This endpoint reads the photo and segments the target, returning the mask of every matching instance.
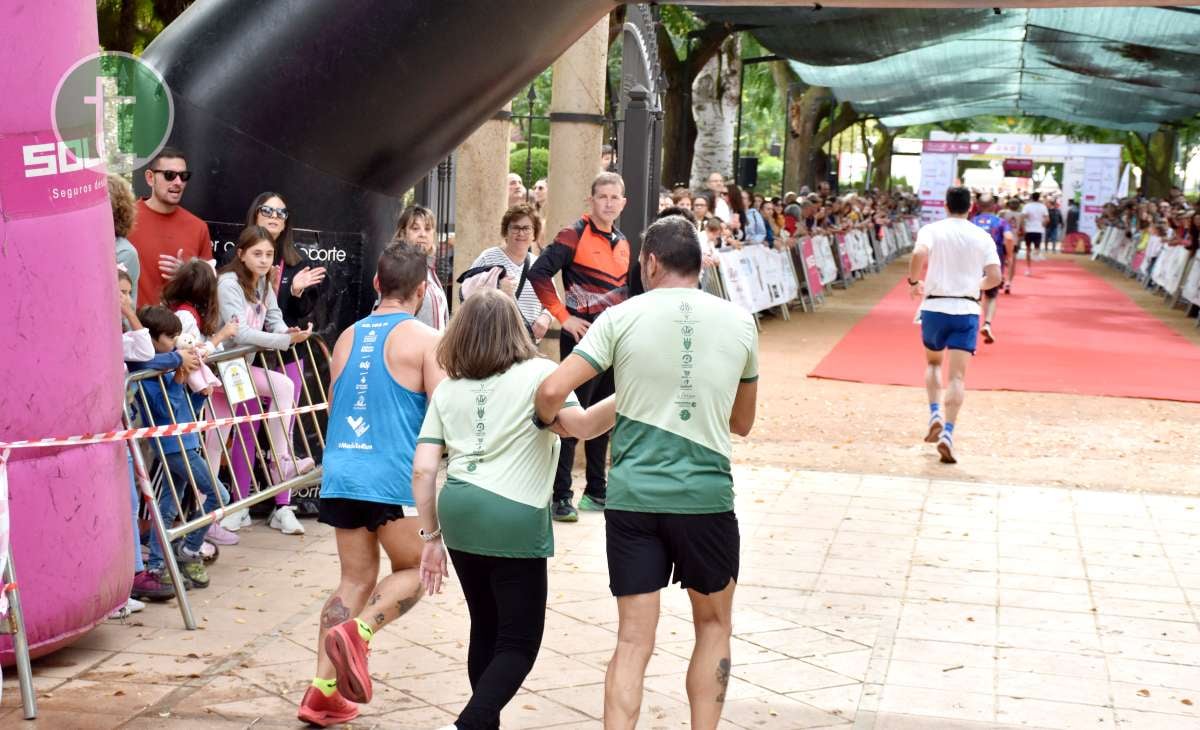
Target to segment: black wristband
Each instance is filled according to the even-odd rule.
[[[543,422],[539,417],[535,409],[535,411],[532,416],[532,422],[538,430],[544,430],[550,427],[553,422]]]
[[[918,280],[907,279],[907,283],[911,286],[915,286],[919,284],[921,282]]]

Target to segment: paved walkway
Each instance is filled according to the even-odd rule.
[[[1200,728],[1200,502],[1197,498],[990,485],[765,469],[742,470],[737,508],[743,533],[742,573],[735,610],[734,670],[722,727],[762,730],[809,728]],[[193,594],[203,630],[184,632],[174,603],[151,607],[127,623],[108,622],[74,646],[36,663],[42,728],[293,728],[296,706],[313,670],[318,612],[338,573],[331,530],[306,520],[307,537],[285,537],[257,524],[210,569],[212,587]],[[600,727],[604,667],[615,641],[616,605],[607,592],[601,515],[586,512],[578,525],[557,525],[545,643],[535,669],[503,717],[506,730],[541,728],[580,730]],[[375,640],[371,663],[376,679],[375,699],[354,727],[433,728],[451,721],[467,696],[465,604],[453,583],[443,595],[426,601]],[[686,597],[678,589],[667,591],[639,727],[662,730],[687,727],[684,675],[692,641]],[[17,726],[16,685],[6,676],[0,726]]]

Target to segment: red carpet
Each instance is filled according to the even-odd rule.
[[[967,390],[1001,390],[1066,393],[1200,402],[1200,348],[1178,335],[1120,291],[1070,260],[1035,262],[1034,277],[1026,276],[1021,261],[1010,296],[1002,294],[993,326],[997,342],[989,346],[981,342],[967,372]],[[923,387],[923,352],[918,325],[912,324],[917,302],[909,298],[907,286],[903,280],[851,329],[809,376],[869,383]]]

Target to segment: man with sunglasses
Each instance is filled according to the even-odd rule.
[[[179,149],[164,147],[151,161],[144,172],[146,184],[150,189],[150,196],[138,201],[135,222],[127,237],[137,250],[142,273],[138,280],[138,301],[150,304],[160,302],[162,289],[182,262],[195,258],[212,262],[213,256],[211,240],[207,225],[199,218],[181,207],[180,202],[191,175],[184,155]]]

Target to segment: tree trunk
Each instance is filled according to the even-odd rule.
[[[1147,145],[1146,164],[1143,169],[1142,186],[1145,197],[1166,199],[1169,195],[1173,182],[1177,132],[1174,128],[1162,126],[1151,135]]]
[[[666,86],[664,96],[662,185],[669,188],[688,185],[692,163],[692,158],[697,132],[689,100],[691,87],[699,71],[719,50],[722,43],[730,34],[730,28],[722,24],[710,24],[701,31],[691,53],[691,61],[682,60],[677,56],[670,35],[660,23],[657,30],[659,58]]]
[[[877,124],[877,130],[880,136],[874,143],[872,153],[874,169],[872,179],[869,183],[871,187],[885,191],[890,189],[893,146],[896,138],[905,128],[889,129],[881,124]]]
[[[692,86],[692,111],[697,130],[690,178],[693,188],[702,188],[707,177],[714,171],[727,175],[733,174],[735,141],[740,91],[740,36],[735,35],[726,40],[717,54],[704,65]]]
[[[810,86],[802,94],[793,95],[791,107],[788,112],[789,140],[785,170],[784,189],[797,192],[801,186],[815,187],[819,172],[822,180],[828,168],[828,160],[816,139],[817,131],[822,121],[827,115],[834,98],[828,87]]]

